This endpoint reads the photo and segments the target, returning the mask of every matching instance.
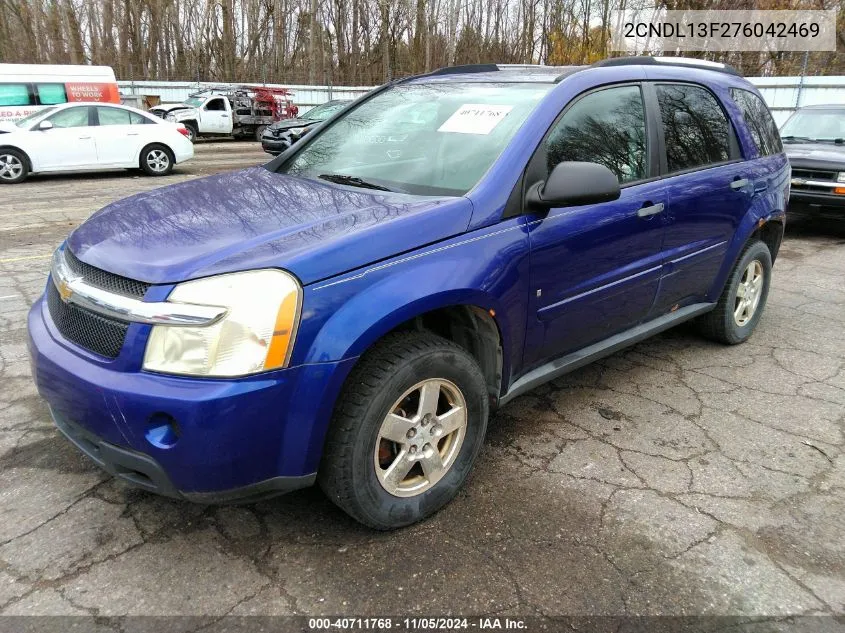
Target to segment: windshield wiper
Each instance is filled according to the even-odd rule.
[[[358,187],[383,191],[393,191],[387,187],[371,182],[366,181],[360,178],[352,176],[340,174],[320,174],[318,178],[339,184],[354,186]]]
[[[786,136],[782,136],[782,141],[790,142],[795,141],[812,141],[812,139],[808,137],[800,136],[788,135]]]

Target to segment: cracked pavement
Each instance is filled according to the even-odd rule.
[[[31,380],[25,345],[25,314],[45,284],[50,253],[70,229],[111,199],[178,180],[262,162],[265,157],[254,143],[198,144],[196,158],[167,179],[136,178],[122,174],[35,178],[23,185],[3,188],[0,209],[0,614],[5,615],[360,615],[733,615],[778,618],[800,614],[845,614],[845,284],[845,228],[792,223],[778,260],[765,314],[751,342],[733,348],[706,342],[684,325],[515,399],[495,415],[474,473],[457,499],[431,520],[395,533],[375,533],[355,523],[313,489],[248,506],[206,507],[157,497],[131,488],[101,472],[55,430]]]

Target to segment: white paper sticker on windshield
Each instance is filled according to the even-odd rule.
[[[455,133],[488,135],[503,120],[513,107],[508,105],[470,104],[464,104],[438,128],[438,132],[450,132]]]

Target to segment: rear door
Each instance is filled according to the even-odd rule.
[[[552,209],[544,214],[527,214],[531,247],[529,320],[525,356],[526,368],[609,337],[642,321],[652,306],[660,276],[660,249],[663,232],[661,216],[666,203],[663,184],[657,178],[656,129],[647,119],[643,92],[639,83],[600,88],[577,97],[564,110],[533,157],[526,172],[526,187],[545,178],[558,163],[565,161],[585,161],[603,164],[616,174],[622,186],[620,199],[607,203]]]
[[[742,159],[735,131],[726,112],[715,94],[705,86],[691,83],[660,82],[646,85],[646,89],[652,91],[661,122],[660,131],[665,151],[661,156],[661,165],[668,202],[666,217],[667,226],[663,246],[663,275],[652,316],[656,316],[682,306],[716,299],[707,295],[722,264],[730,241],[741,219],[750,208],[754,187],[748,165]]]
[[[138,126],[132,124],[132,116],[139,117],[128,110],[109,106],[96,106],[95,109],[97,125],[92,129],[95,141],[99,163],[103,166],[137,166],[137,158],[141,141],[140,130]]]

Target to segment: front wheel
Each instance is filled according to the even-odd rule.
[[[478,364],[464,349],[434,334],[415,332],[390,335],[364,356],[349,378],[339,399],[328,437],[318,479],[327,496],[355,519],[373,528],[387,530],[412,524],[434,513],[454,498],[472,468],[485,436],[489,407],[485,381]]]
[[[736,344],[744,342],[752,335],[762,315],[766,303],[771,281],[772,267],[771,255],[767,246],[761,241],[754,241],[747,244],[731,273],[715,309],[699,318],[698,323],[701,332],[708,338],[726,344]]]
[[[13,184],[21,182],[26,179],[29,172],[28,163],[25,156],[20,151],[9,148],[4,149],[0,149],[0,184]]]
[[[261,142],[264,133],[268,127],[267,125],[260,125],[255,128],[254,137],[256,141]]]
[[[145,147],[142,151],[140,157],[140,166],[143,171],[149,175],[154,176],[165,176],[172,172],[174,165],[174,158],[172,152],[166,147],[162,145],[156,144]]]

